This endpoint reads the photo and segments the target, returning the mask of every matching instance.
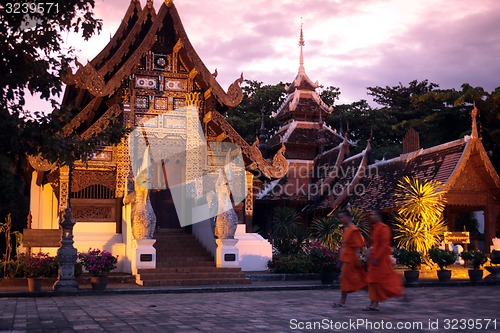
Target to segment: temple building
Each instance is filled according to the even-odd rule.
[[[398,157],[388,160],[376,162],[368,166],[362,177],[354,179],[353,184],[361,189],[357,193],[353,193],[347,200],[350,205],[363,210],[369,210],[374,207],[382,210],[391,211],[397,208],[395,194],[398,180],[405,176],[415,177],[424,180],[435,180],[442,183],[446,202],[444,216],[450,231],[462,231],[463,226],[456,228],[457,216],[462,213],[470,213],[475,212],[479,223],[479,231],[480,235],[476,245],[483,251],[489,252],[492,239],[500,236],[500,178],[493,166],[483,145],[477,129],[476,117],[478,116],[478,110],[475,105],[471,113],[472,119],[472,125],[471,134],[459,139],[429,148],[424,149],[419,146],[418,134],[411,130],[403,140],[404,148],[403,154]]]
[[[265,270],[272,255],[272,245],[259,234],[251,232],[255,223],[265,227],[275,207],[288,206],[300,210],[306,220],[316,216],[326,216],[346,204],[365,210],[377,209],[394,210],[394,192],[398,180],[405,175],[444,182],[447,192],[446,219],[453,230],[455,215],[464,212],[484,211],[484,235],[486,243],[500,231],[500,178],[492,166],[477,131],[474,108],[471,136],[425,149],[420,148],[416,134],[411,132],[405,140],[405,153],[391,160],[371,162],[371,142],[358,154],[349,153],[355,144],[349,137],[325,125],[324,118],[335,110],[323,102],[317,91],[318,83],[311,80],[305,72],[303,51],[304,41],[301,28],[298,74],[286,89],[286,98],[272,116],[280,122],[279,130],[269,138],[262,137],[250,146],[226,120],[223,113],[241,103],[243,75],[236,79],[226,92],[200,59],[189,40],[172,0],[165,0],[157,12],[150,0],[143,7],[139,0],[131,0],[117,31],[103,50],[86,65],[79,64],[75,74],[70,69],[63,79],[67,85],[62,104],[78,112],[62,130],[62,134],[91,138],[104,129],[112,119],[118,119],[133,132],[117,146],[102,146],[87,163],[77,162],[72,170],[47,164],[39,157],[29,158],[34,170],[31,187],[31,229],[59,232],[59,216],[70,204],[76,224],[74,230],[74,246],[81,252],[93,248],[105,249],[119,256],[119,271],[135,274],[139,285],[159,285],[249,283],[243,271]],[[56,249],[39,242],[34,248],[52,252]],[[241,201],[235,202],[236,192],[244,194]],[[218,204],[214,211],[214,199]]]
[[[343,136],[326,126],[322,120],[334,109],[325,105],[315,90],[319,85],[311,81],[305,72],[303,52],[304,40],[301,31],[299,44],[300,48],[300,64],[298,73],[290,86],[286,87],[287,98],[273,115],[280,123],[280,129],[266,142],[262,136],[260,146],[264,156],[274,153],[283,144],[286,148],[285,156],[289,164],[288,174],[280,179],[265,181],[261,186],[261,190],[256,196],[255,213],[266,234],[270,233],[273,209],[277,207],[294,207],[301,213],[303,222],[308,223],[315,217],[329,215],[341,207],[353,207],[365,211],[377,209],[393,213],[397,208],[395,193],[399,180],[406,176],[427,180],[435,180],[444,184],[446,204],[444,215],[450,231],[463,231],[456,226],[457,215],[464,213],[475,213],[479,221],[480,236],[477,245],[488,253],[492,238],[500,236],[500,179],[490,161],[479,136],[476,121],[478,110],[473,108],[471,135],[460,139],[424,149],[420,147],[418,134],[412,128],[403,140],[403,154],[393,159],[375,162],[371,158],[371,139],[360,153],[351,156],[349,148],[355,144],[348,140],[348,133]]]
[[[252,225],[254,175],[267,179],[278,179],[285,175],[288,166],[283,154],[284,148],[278,148],[269,161],[262,155],[256,144],[250,145],[229,125],[221,113],[239,104],[243,96],[240,86],[244,77],[237,78],[226,93],[201,60],[189,41],[173,1],[164,1],[157,13],[151,0],[142,8],[140,1],[132,0],[116,33],[102,51],[85,66],[77,62],[78,68],[74,75],[70,69],[64,79],[67,85],[62,104],[80,112],[63,128],[63,134],[90,138],[107,126],[111,118],[119,118],[127,127],[139,129],[139,138],[130,137],[117,146],[103,146],[87,164],[77,162],[72,172],[68,167],[56,168],[36,158],[30,159],[35,169],[31,190],[31,228],[58,230],[58,214],[66,208],[70,200],[73,217],[77,221],[74,231],[75,247],[80,251],[96,248],[106,249],[119,257],[119,270],[137,274],[139,284],[174,284],[183,278],[189,279],[189,283],[215,283],[213,279],[230,283],[246,283],[247,279],[234,269],[263,270],[271,256],[271,245],[258,234],[246,233],[246,224]],[[207,173],[224,168],[229,147],[212,143],[227,143],[237,147],[243,162],[243,201],[233,207],[239,223],[236,231],[219,238],[238,239],[237,251],[218,258],[214,228],[220,228],[215,220],[192,224],[179,221],[172,184],[187,184],[181,191],[183,205],[195,204],[199,201],[207,202],[208,191],[214,187],[218,177],[204,177]],[[142,168],[149,169],[146,180],[150,184],[145,193],[137,183]],[[179,271],[177,267],[184,267],[185,276],[168,281],[168,274]],[[147,153],[136,151],[141,143],[147,145]],[[167,158],[161,154],[170,149],[178,149]],[[226,177],[233,172],[225,170]]]

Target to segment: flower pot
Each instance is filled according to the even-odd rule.
[[[438,278],[440,282],[446,282],[450,280],[451,278],[451,270],[438,270],[437,273]]]
[[[468,272],[469,278],[471,282],[477,282],[482,280],[483,274],[483,270],[468,270]]]
[[[93,290],[105,290],[108,283],[108,276],[92,276],[91,279],[91,285]]]
[[[419,277],[419,270],[405,270],[404,273],[404,275],[406,282],[411,283],[418,281]]]
[[[41,292],[42,287],[42,283],[43,279],[41,278],[27,278],[28,282],[28,292]]]
[[[334,271],[321,271],[320,274],[320,279],[322,284],[331,284],[335,281],[338,276],[338,272]]]

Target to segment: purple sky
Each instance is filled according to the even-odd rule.
[[[218,81],[224,89],[243,72],[246,79],[262,81],[267,84],[291,81],[297,72],[299,57],[298,39],[301,17],[304,27],[305,46],[304,51],[306,72],[311,79],[327,86],[339,86],[342,94],[339,103],[349,103],[368,98],[365,87],[405,84],[414,79],[421,80],[428,79],[444,88],[459,88],[462,83],[481,86],[489,92],[500,85],[500,1],[494,0],[421,0],[417,1],[397,0],[317,0],[313,1],[253,0],[242,1],[226,0],[174,0],[188,35],[194,47],[209,70],[218,69]],[[81,50],[78,57],[82,63],[93,58],[105,45],[118,26],[128,4],[128,0],[96,0],[96,16],[104,20],[103,32],[87,44],[73,35],[67,35],[72,45]],[[163,1],[155,0],[155,8],[159,7]]]

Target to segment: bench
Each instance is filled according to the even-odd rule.
[[[38,247],[60,247],[61,235],[61,229],[26,229],[26,227],[23,231],[23,246],[27,248]]]

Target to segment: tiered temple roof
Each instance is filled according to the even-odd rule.
[[[302,27],[301,27],[299,43],[300,51],[300,63],[298,72],[291,85],[286,86],[285,90],[287,94],[286,98],[277,111],[271,114],[282,124],[280,128],[265,144],[265,154],[273,154],[284,144],[287,150],[285,155],[287,159],[313,160],[320,153],[336,146],[343,141],[343,137],[334,130],[324,124],[324,120],[327,115],[333,112],[333,107],[325,104],[316,90],[318,86],[317,82],[313,83],[306,73],[304,66],[303,46],[305,45],[303,35]]]
[[[249,145],[241,137],[218,113],[239,104],[243,96],[240,85],[243,81],[243,76],[235,80],[226,93],[201,60],[189,41],[173,1],[165,1],[157,13],[151,0],[142,8],[139,0],[131,0],[125,15],[117,31],[108,44],[94,59],[85,65],[77,62],[78,70],[74,75],[68,66],[64,80],[67,86],[62,104],[74,108],[78,113],[64,129],[64,134],[76,133],[87,138],[95,134],[108,124],[110,118],[123,114],[123,105],[130,104],[144,114],[158,112],[153,110],[166,108],[167,98],[164,92],[168,89],[178,91],[177,95],[185,92],[200,92],[202,102],[199,117],[205,121],[207,131],[218,140],[233,142],[242,148],[246,164],[250,171],[254,170],[272,178],[286,172],[286,162],[277,158],[274,165],[265,160],[260,151]],[[184,105],[180,95],[174,98],[174,108]],[[130,89],[143,90],[142,97],[137,97],[130,93]],[[163,72],[169,72],[170,81],[162,79]],[[145,78],[141,81],[137,75],[138,71]],[[275,153],[284,154],[279,146]]]

